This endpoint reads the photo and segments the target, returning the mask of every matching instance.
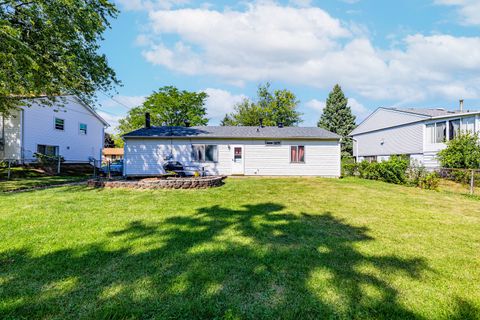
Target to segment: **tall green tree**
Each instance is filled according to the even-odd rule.
[[[317,126],[338,134],[343,137],[342,150],[342,156],[344,157],[351,156],[353,151],[353,144],[352,140],[348,135],[357,127],[355,122],[356,118],[352,113],[351,109],[348,105],[348,100],[345,96],[339,84],[336,84],[326,100],[326,105],[319,121],[318,120]]]
[[[142,105],[131,109],[125,118],[120,120],[118,129],[123,134],[140,128],[145,125],[145,113],[150,113],[151,119],[152,126],[184,126],[187,120],[191,126],[204,125],[208,124],[208,119],[206,113],[205,103],[208,96],[205,92],[192,92],[180,90],[173,86],[165,86],[151,94]]]
[[[6,113],[20,104],[29,103],[21,100],[26,97],[46,96],[51,97],[61,94],[74,94],[91,103],[97,90],[108,91],[119,83],[114,71],[108,64],[106,56],[98,52],[103,32],[111,26],[109,20],[116,17],[118,12],[114,4],[106,0],[0,0],[0,113]]]
[[[265,126],[275,126],[278,122],[282,122],[286,126],[297,126],[301,121],[301,113],[297,109],[299,102],[294,93],[286,89],[271,91],[269,82],[258,87],[256,101],[246,99],[234,106],[234,112],[227,114],[221,123],[222,125],[241,126],[254,126],[259,125],[261,118]]]

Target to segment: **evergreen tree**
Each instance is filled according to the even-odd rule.
[[[317,126],[338,134],[342,136],[343,140],[342,147],[342,157],[347,157],[352,155],[353,147],[352,139],[348,135],[354,130],[356,126],[355,122],[356,118],[352,113],[351,109],[348,105],[348,100],[345,96],[339,84],[336,84],[331,92],[330,92],[326,102],[326,106],[317,125]]]

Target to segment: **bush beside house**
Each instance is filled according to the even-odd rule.
[[[421,188],[434,190],[438,188],[439,182],[439,177],[437,173],[433,172],[428,172],[423,166],[411,166],[408,158],[401,156],[393,156],[388,161],[374,162],[363,161],[359,163],[355,163],[353,159],[345,159],[342,163],[342,174],[345,176],[357,176],[364,179],[384,181],[384,182],[405,185],[409,185],[416,186]]]

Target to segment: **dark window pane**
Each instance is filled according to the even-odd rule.
[[[458,134],[460,130],[460,121],[459,119],[457,120],[451,120],[449,123],[449,140],[453,140]]]
[[[297,146],[291,146],[291,162],[296,162],[298,161],[297,150]]]
[[[304,162],[305,160],[305,151],[304,146],[298,146],[298,161],[300,162]]]
[[[440,122],[436,123],[436,143],[441,143],[446,141],[446,122]]]
[[[64,130],[64,121],[63,119],[55,118],[55,129],[60,130]]]
[[[205,157],[206,161],[210,161],[215,162],[218,160],[217,154],[218,154],[216,145],[208,145],[206,146]]]
[[[37,153],[41,154],[45,154],[46,150],[45,152],[46,146],[44,145],[38,145],[37,148]]]
[[[87,125],[85,124],[80,124],[80,133],[86,135],[87,133]]]

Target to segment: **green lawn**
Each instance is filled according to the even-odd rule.
[[[469,197],[356,179],[251,179],[227,179],[225,187],[207,190],[149,191],[121,190],[93,190],[83,186],[67,187],[17,194],[0,194],[0,318],[80,319],[85,318],[129,319],[174,318],[278,319],[359,318],[480,319],[480,200]]]
[[[54,176],[48,175],[38,170],[32,169],[27,169],[20,167],[11,168],[11,179],[7,179],[7,168],[0,168],[0,192],[4,192],[27,189],[35,187],[46,186],[86,180],[90,175],[85,174],[67,175]]]

